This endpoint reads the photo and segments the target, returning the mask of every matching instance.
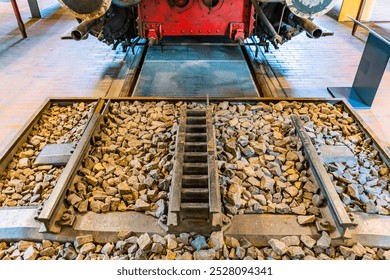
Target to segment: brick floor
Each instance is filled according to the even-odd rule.
[[[100,97],[106,94],[121,65],[124,55],[121,51],[112,51],[110,47],[92,39],[78,42],[71,40],[60,40],[61,35],[77,24],[76,20],[61,8],[56,0],[40,0],[39,3],[44,19],[30,19],[31,15],[26,1],[18,1],[22,16],[26,24],[28,38],[23,40],[21,36],[9,2],[0,2],[1,15],[0,20],[0,144],[0,150],[8,143],[32,115],[47,97]]]

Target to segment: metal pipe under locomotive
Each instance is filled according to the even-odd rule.
[[[271,42],[275,48],[304,31],[307,32],[308,37],[315,38],[325,36],[322,29],[312,22],[313,18],[320,16],[328,12],[335,4],[336,0],[185,0],[58,0],[62,5],[77,18],[80,24],[72,31],[72,38],[76,40],[86,39],[89,33],[96,37],[101,41],[116,48],[120,44],[125,48],[131,45],[139,38],[147,38],[149,45],[158,44],[165,36],[222,36],[230,38],[235,42],[241,43],[250,36],[257,36],[262,43]]]

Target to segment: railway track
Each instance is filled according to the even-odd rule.
[[[222,226],[222,214],[220,198],[220,193],[217,174],[216,158],[215,135],[212,116],[212,110],[209,106],[204,110],[192,110],[182,109],[180,116],[180,122],[177,136],[176,157],[172,186],[170,193],[168,220],[167,224],[170,229],[181,232],[191,231],[195,223],[199,232],[209,232],[215,230],[219,230]]]
[[[142,98],[113,98],[98,100],[49,100],[26,126],[2,156],[0,162],[5,179],[1,186],[1,194],[4,199],[0,214],[0,239],[5,241],[0,253],[12,259],[11,242],[48,240],[59,242],[72,242],[84,235],[85,240],[68,249],[70,258],[85,257],[100,259],[114,256],[108,247],[115,242],[119,252],[115,258],[125,257],[138,259],[169,258],[229,258],[233,259],[268,258],[350,258],[354,247],[354,258],[386,258],[386,248],[390,247],[390,218],[387,214],[388,174],[389,155],[349,105],[338,99],[274,99],[254,98],[243,101],[238,99],[210,100],[210,106],[200,99],[187,100]],[[15,174],[24,173],[18,180],[26,186],[34,187],[29,180],[36,177],[41,170],[32,164],[44,146],[29,157],[30,167],[14,164],[22,160],[34,136],[34,127],[56,103],[64,105],[71,104],[76,108],[82,103],[93,104],[84,127],[74,130],[80,132],[77,143],[59,177],[49,184],[54,185],[47,199],[39,203],[26,206],[18,201],[28,188],[23,189],[21,196],[15,195],[17,186],[13,182]],[[349,147],[349,155],[328,155],[320,144]],[[345,174],[352,172],[354,177],[342,178],[333,168],[342,165]],[[327,138],[321,143],[316,135],[321,130]],[[364,166],[367,160],[375,162],[372,170]],[[31,243],[36,258],[43,255]],[[65,259],[63,249],[61,254],[51,254]],[[363,159],[365,151],[371,155],[368,159]],[[361,174],[365,174],[366,181],[359,180]],[[10,175],[5,170],[16,167]],[[12,199],[15,205],[3,203]],[[357,255],[358,248],[366,252]],[[376,254],[367,253],[372,247]],[[347,203],[346,196],[354,202]],[[359,209],[350,205],[361,205]]]

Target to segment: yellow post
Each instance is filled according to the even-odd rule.
[[[341,7],[339,16],[338,21],[343,22],[348,21],[352,21],[346,16],[348,15],[354,17],[352,18],[357,18],[358,13],[362,0],[343,0],[342,6]],[[363,8],[363,11],[361,19],[363,21],[370,21],[371,17],[375,4],[376,0],[366,0],[365,4]]]

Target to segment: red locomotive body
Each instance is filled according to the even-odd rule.
[[[305,30],[309,37],[316,38],[324,36],[323,30],[312,22],[312,18],[325,14],[334,4],[335,0],[57,0],[77,18],[80,23],[72,32],[72,37],[77,40],[85,39],[89,33],[95,36],[101,41],[115,47],[120,44],[125,48],[139,38],[147,38],[150,45],[158,44],[164,37],[173,36],[223,36],[229,38],[234,42],[243,43],[245,38],[256,35],[261,43],[271,42],[276,48]]]
[[[250,35],[253,29],[254,15],[253,7],[250,0],[244,0],[240,1],[234,0],[173,0],[169,1],[159,0],[144,0],[138,6],[138,22],[139,34],[144,38],[160,40],[164,36],[192,36],[196,35],[217,36],[226,36],[236,41],[240,38],[243,40]]]

